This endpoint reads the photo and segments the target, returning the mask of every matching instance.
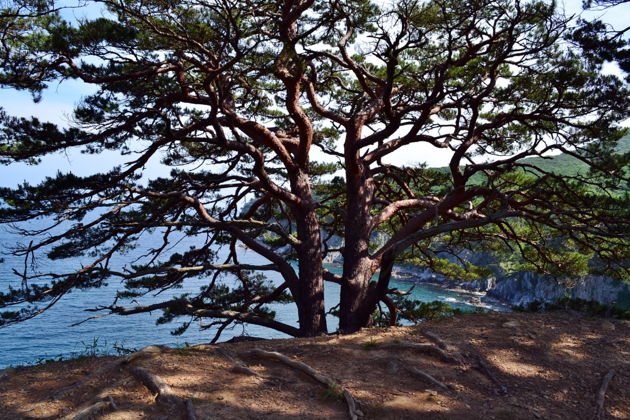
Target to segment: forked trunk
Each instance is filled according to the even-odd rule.
[[[344,273],[353,272],[352,276],[344,276],[344,281],[341,286],[340,301],[340,331],[343,333],[352,333],[370,324],[370,316],[372,312],[365,304],[368,293],[368,287],[370,278],[372,274],[371,263],[369,259],[364,258],[359,260],[353,261],[350,259],[344,259]]]
[[[352,333],[370,324],[372,309],[366,304],[370,279],[374,273],[373,264],[369,254],[370,220],[371,222],[370,206],[373,190],[373,184],[368,176],[369,170],[360,163],[360,159],[357,148],[347,147],[345,151],[347,207],[346,206],[343,259],[344,257],[343,278],[340,295],[340,332],[345,333]],[[346,146],[352,146],[360,136],[360,125],[357,125],[356,130],[347,134]]]
[[[385,297],[389,286],[393,265],[395,258],[393,253],[387,253],[382,257],[379,276],[377,282],[370,282],[374,272],[374,262],[371,258],[353,262],[351,257],[348,261],[347,267],[355,267],[355,273],[359,274],[353,279],[347,279],[341,287],[340,331],[343,333],[352,333],[357,331],[372,324],[372,315],[376,309],[378,302]]]
[[[351,283],[347,282],[342,286],[341,295],[340,326],[339,328],[341,333],[346,334],[352,333],[371,325],[371,316],[373,309],[366,306],[367,287],[363,286],[364,282]]]

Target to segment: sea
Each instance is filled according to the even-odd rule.
[[[170,323],[157,325],[156,321],[162,315],[162,311],[126,316],[111,315],[85,321],[89,317],[100,314],[86,311],[101,305],[110,305],[113,301],[116,291],[122,289],[120,282],[112,280],[105,286],[97,289],[77,290],[71,292],[42,314],[21,323],[0,327],[0,369],[16,366],[38,364],[53,360],[62,360],[80,356],[91,355],[123,354],[152,344],[181,347],[212,341],[217,328],[207,328],[208,320],[192,324],[182,335],[172,335],[173,331],[189,320],[180,317]],[[414,281],[413,275],[402,278],[394,276],[390,286],[405,291],[411,289],[410,298],[426,302],[439,300],[466,311],[482,306],[486,309],[501,309],[481,302],[478,294],[464,291],[449,290],[441,286]],[[17,244],[28,244],[32,238],[21,235],[9,226],[0,225],[0,291],[7,291],[9,286],[20,287],[21,279],[14,271],[23,272],[25,265],[24,257],[13,256],[10,252]],[[35,258],[27,260],[26,267],[30,273],[63,272],[79,268],[88,260],[82,257],[59,260],[48,260],[44,253],[35,253]],[[138,247],[112,259],[111,266],[120,267],[140,258],[160,241],[161,235],[157,232],[140,236],[137,242]],[[182,288],[169,290],[132,301],[118,301],[118,305],[150,304],[189,292],[197,292],[205,283],[204,278],[186,281]],[[236,325],[224,330],[219,342],[243,335],[267,338],[282,338],[288,336],[277,331],[254,325]],[[297,314],[293,304],[273,304],[269,307],[275,312],[278,321],[297,326]],[[241,263],[258,264],[268,264],[265,258],[242,246],[238,250]],[[337,305],[339,298],[339,285],[327,283],[325,294],[327,310]],[[199,242],[197,238],[181,237],[168,246],[175,251],[187,249]],[[338,319],[329,314],[328,325],[330,331],[334,331],[338,324]],[[278,274],[266,272],[267,277],[274,282],[280,282]],[[341,267],[333,264],[328,266],[331,271],[341,273]],[[43,221],[33,221],[29,227],[44,225]],[[220,260],[225,251],[217,250]]]

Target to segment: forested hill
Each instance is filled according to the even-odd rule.
[[[578,173],[585,173],[588,169],[588,165],[572,156],[564,154],[544,158],[540,157],[532,157],[521,160],[522,162],[526,162],[543,170],[561,175],[574,175]],[[619,140],[617,148],[618,153],[626,153],[630,152],[630,134],[629,134]]]
[[[527,163],[539,168],[546,172],[551,172],[560,175],[566,175],[571,176],[580,173],[586,173],[589,165],[572,156],[563,154],[546,157],[530,157],[520,160],[520,162]],[[616,149],[619,154],[630,152],[630,133],[619,140]],[[481,184],[484,175],[478,173],[471,178],[470,182],[473,184]],[[448,173],[449,171],[448,166],[435,169]]]

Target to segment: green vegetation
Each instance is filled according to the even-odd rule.
[[[383,344],[379,341],[373,338],[370,339],[362,343],[361,346],[365,348],[374,348],[379,346]]]
[[[66,355],[59,354],[59,355],[52,357],[46,356],[37,358],[37,359],[28,365],[43,365],[54,362],[73,360],[78,360],[95,357],[115,355],[118,356],[124,356],[137,351],[137,349],[128,347],[122,342],[115,341],[110,345],[106,342],[102,342],[99,337],[95,337],[90,341],[81,341],[80,343],[83,348]]]
[[[343,389],[339,385],[335,383],[331,383],[326,389],[322,395],[322,398],[326,400],[334,400],[336,401],[341,400],[344,398]]]
[[[0,87],[29,91],[37,101],[48,85],[64,89],[66,79],[88,86],[90,93],[77,104],[67,126],[0,113],[0,163],[33,164],[59,153],[79,151],[96,159],[104,152],[120,154],[120,162],[88,176],[53,171],[44,181],[0,189],[0,223],[22,223],[24,237],[33,238],[14,252],[25,264],[15,267],[19,282],[0,291],[0,326],[25,321],[44,312],[74,290],[102,287],[113,279],[122,285],[116,296],[93,309],[101,314],[130,315],[161,310],[160,324],[184,318],[176,334],[197,323],[214,331],[214,342],[232,324],[257,324],[295,337],[327,334],[325,290],[329,281],[339,288],[339,331],[348,334],[367,326],[409,322],[448,316],[457,311],[441,304],[409,301],[397,296],[390,286],[394,264],[410,261],[452,277],[471,280],[489,275],[489,270],[466,256],[489,250],[513,269],[526,269],[556,276],[601,273],[622,278],[630,273],[630,227],[629,154],[616,154],[617,140],[626,134],[620,123],[630,118],[630,90],[625,80],[602,72],[603,61],[584,53],[587,42],[607,34],[597,25],[575,37],[579,22],[568,20],[551,0],[468,2],[445,0],[377,2],[366,0],[285,1],[279,14],[279,3],[271,0],[126,0],[7,0],[0,7]],[[449,153],[449,168],[397,165],[397,157],[435,150]],[[62,272],[36,271],[27,263],[39,256],[70,261]],[[273,304],[294,304],[299,326],[277,320]],[[77,21],[57,7],[84,7],[107,13]],[[561,156],[547,160],[530,159],[559,153],[577,154],[588,167],[587,173]],[[324,261],[333,252],[343,253],[342,273],[329,272]],[[160,164],[170,168],[149,180],[145,168]],[[193,283],[199,288],[176,297],[170,291]],[[619,46],[610,42],[604,50],[615,60]],[[248,264],[239,248],[261,257]],[[50,225],[35,228],[27,223],[38,217]],[[187,250],[172,246],[184,240],[193,244]],[[147,305],[138,304],[146,294],[156,298]],[[138,239],[149,235],[156,241],[149,245]]]
[[[565,154],[559,154],[547,158],[537,157],[530,157],[522,160],[521,162],[543,170],[544,172],[548,172],[560,175],[572,176],[580,174],[585,175],[589,174],[590,166],[586,163],[573,156]],[[630,134],[620,139],[615,147],[615,151],[620,154],[625,154],[630,153]]]
[[[394,303],[397,310],[396,325],[414,324],[422,321],[446,318],[464,313],[465,311],[453,307],[449,304],[445,302],[436,300],[429,302],[424,302],[403,296],[395,296]],[[381,327],[392,325],[389,309],[384,309],[379,307],[373,316],[373,325]],[[382,344],[373,340],[369,340],[361,344],[366,347],[373,347]],[[471,312],[485,312],[484,308],[476,308]]]
[[[530,302],[526,307],[517,306],[512,309],[517,311],[534,312],[560,310],[575,310],[591,316],[630,320],[630,310],[624,310],[612,305],[605,305],[595,301],[589,301],[581,299],[573,299],[568,297],[564,297],[555,302],[548,303],[537,301]]]

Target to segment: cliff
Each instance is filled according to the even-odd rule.
[[[630,309],[630,284],[622,281],[603,276],[586,276],[568,279],[559,279],[530,272],[519,272],[508,275],[498,273],[494,276],[479,280],[466,282],[449,280],[426,269],[407,267],[398,268],[396,275],[407,277],[411,281],[434,283],[443,285],[449,288],[459,288],[472,291],[485,292],[487,297],[498,299],[513,306],[526,306],[533,302],[540,302],[551,303],[563,298],[580,299],[587,301],[595,301],[605,305],[610,305],[626,310]]]

